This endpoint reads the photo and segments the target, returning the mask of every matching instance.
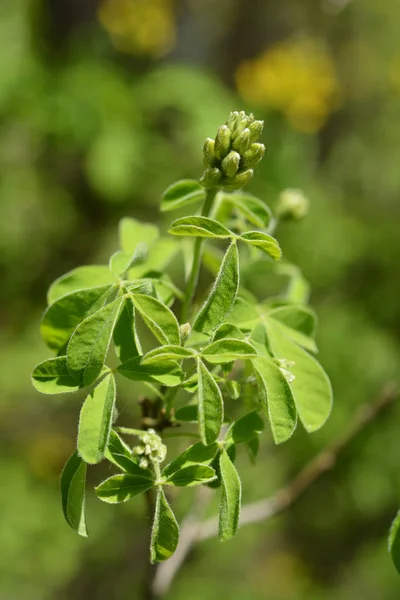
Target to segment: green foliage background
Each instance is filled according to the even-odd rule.
[[[139,598],[139,583],[147,556],[143,498],[111,510],[89,494],[90,538],[82,541],[65,525],[59,505],[58,475],[73,448],[81,397],[45,397],[31,389],[31,367],[49,355],[37,331],[48,285],[59,275],[78,265],[103,262],[117,245],[117,222],[124,214],[164,224],[157,210],[162,189],[177,179],[201,175],[202,142],[236,109],[252,110],[266,122],[263,140],[268,150],[250,190],[273,205],[281,189],[300,186],[311,199],[311,214],[302,223],[281,225],[278,239],[288,259],[300,264],[312,288],[312,303],[319,316],[320,359],[332,379],[336,400],[331,418],[325,428],[309,437],[299,429],[285,446],[264,445],[257,468],[238,457],[247,501],[262,498],[286,481],[319,449],[342,432],[358,405],[375,397],[384,384],[398,375],[400,348],[399,258],[400,252],[400,39],[398,35],[400,4],[394,0],[250,2],[246,0],[152,1],[151,18],[140,0],[115,0],[113,12],[93,1],[3,0],[0,7],[0,214],[1,324],[0,469],[4,486],[0,499],[0,597],[22,600]],[[231,543],[205,542],[199,546],[168,596],[177,600],[217,599],[224,593],[237,600],[349,600],[355,598],[397,600],[400,582],[387,553],[387,531],[400,503],[399,436],[400,410],[396,407],[354,442],[333,470],[304,495],[288,513],[264,525],[246,526]],[[247,92],[239,73],[243,60],[256,61],[266,82],[272,59],[260,59],[280,41],[300,39],[322,42],[334,70],[338,99],[333,105],[323,95],[315,100],[325,64],[300,77],[298,63],[280,62],[276,95]],[[255,267],[247,276],[260,295],[270,293],[275,283]],[[139,412],[129,383],[118,403],[134,420]],[[306,108],[293,122],[286,97],[301,97]],[[187,500],[176,499],[177,517],[184,515]],[[286,95],[279,93],[279,84],[290,90]],[[122,30],[118,11],[125,11]]]

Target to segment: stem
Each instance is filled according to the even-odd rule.
[[[202,256],[203,239],[199,237],[195,241],[192,267],[186,287],[185,298],[182,305],[181,314],[181,323],[186,323],[188,319],[189,308],[195,294],[199,276],[201,264]],[[207,217],[210,213],[214,199],[218,191],[218,188],[207,189],[206,198],[202,210],[201,215]]]

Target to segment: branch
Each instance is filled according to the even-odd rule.
[[[240,525],[255,523],[268,520],[280,513],[292,505],[302,493],[324,474],[334,467],[339,457],[343,452],[360,433],[397,399],[399,391],[396,383],[391,383],[384,387],[375,402],[361,406],[354,416],[353,420],[345,433],[321,452],[304,467],[292,481],[278,491],[270,498],[242,506]],[[192,548],[197,542],[211,538],[217,535],[218,527],[218,518],[214,517],[202,522],[196,516],[196,509],[182,522],[180,540],[176,553],[166,562],[159,566],[153,584],[154,598],[161,598],[169,589],[173,580],[185,561]],[[203,499],[203,512],[205,503]]]

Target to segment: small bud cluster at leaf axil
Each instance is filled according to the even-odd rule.
[[[140,458],[139,463],[140,468],[147,468],[152,463],[160,463],[164,461],[167,453],[167,449],[160,437],[153,429],[149,429],[139,436],[140,444],[133,448],[133,453]]]
[[[303,218],[308,214],[309,208],[309,201],[307,197],[306,198],[301,190],[293,189],[287,189],[282,191],[279,197],[275,212],[280,219],[291,220],[299,220]]]
[[[253,169],[263,157],[265,152],[265,146],[257,142],[263,130],[264,122],[255,119],[253,114],[248,115],[243,111],[231,113],[226,123],[219,128],[215,140],[207,137],[203,149],[206,169],[199,182],[207,188],[211,188],[219,186],[223,187],[227,190],[236,190],[244,186],[253,176]]]

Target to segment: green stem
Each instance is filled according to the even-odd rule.
[[[181,323],[183,324],[187,322],[190,305],[194,297],[200,272],[202,257],[203,239],[199,237],[195,240],[193,260],[192,266],[186,288],[185,297],[182,307],[181,314]],[[201,215],[207,217],[210,213],[214,199],[218,191],[218,188],[213,188],[208,190],[202,210]]]

